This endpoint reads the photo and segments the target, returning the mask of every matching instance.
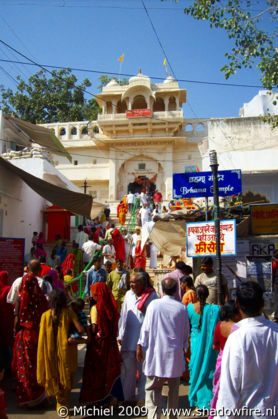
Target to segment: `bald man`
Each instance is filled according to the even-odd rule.
[[[137,347],[137,358],[138,362],[142,362],[143,358],[143,348],[147,350],[143,367],[143,371],[147,378],[145,388],[146,400],[145,404],[148,409],[148,419],[159,419],[161,414],[162,402],[162,387],[167,379],[169,390],[167,407],[172,410],[178,408],[178,397],[180,378],[185,368],[185,361],[184,352],[188,345],[189,327],[189,322],[187,308],[180,302],[176,300],[174,296],[177,289],[177,282],[172,278],[166,278],[161,281],[163,297],[153,301],[149,304],[141,330],[140,336]],[[168,416],[172,418],[176,417],[174,412]]]

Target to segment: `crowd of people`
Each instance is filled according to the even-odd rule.
[[[127,265],[125,237],[113,226],[99,232],[95,221],[94,225],[86,228],[79,227],[72,253],[67,251],[59,236],[50,257],[65,256],[60,269],[48,266],[42,257],[30,261],[23,276],[17,279],[9,286],[8,272],[0,272],[0,330],[2,339],[0,373],[11,370],[16,380],[18,406],[27,408],[46,404],[49,397],[55,397],[57,412],[61,406],[69,407],[69,399],[77,366],[77,356],[78,344],[85,344],[86,348],[80,397],[80,404],[114,406],[124,403],[147,408],[148,418],[159,419],[162,412],[162,388],[166,381],[169,388],[168,401],[169,417],[174,418],[179,399],[179,386],[181,376],[189,383],[188,401],[192,409],[209,409],[211,417],[233,417],[222,409],[258,409],[260,415],[252,413],[251,417],[271,417],[271,412],[278,412],[278,325],[263,316],[263,291],[257,283],[247,281],[239,286],[236,293],[236,301],[229,300],[226,278],[221,279],[223,302],[221,308],[217,305],[216,285],[217,281],[212,258],[206,256],[201,262],[201,274],[194,279],[191,267],[180,261],[172,272],[167,273],[159,285],[159,289],[155,289],[142,261],[143,255],[136,250],[140,241],[140,229],[135,234],[137,238],[127,241],[129,253],[135,253],[135,266]],[[72,286],[71,277],[79,271],[74,268],[77,259],[79,264],[78,251],[82,252],[80,270],[92,259],[92,266],[87,270],[84,298],[78,298]],[[0,388],[0,417],[6,418],[4,395]],[[84,312],[85,301],[89,307],[89,317]],[[243,413],[237,417],[249,417]],[[106,242],[101,244],[101,236]]]

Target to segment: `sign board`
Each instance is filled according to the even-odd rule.
[[[213,176],[211,171],[207,172],[181,173],[173,174],[173,199],[207,197],[213,197]],[[242,193],[241,170],[224,170],[222,171],[218,171],[219,196],[230,196]]]
[[[23,275],[24,259],[24,253],[25,239],[21,238],[5,238],[1,237],[0,240],[0,271],[7,271],[9,275],[9,279],[12,281],[19,277]]]
[[[272,256],[246,256],[246,257],[247,280],[255,281],[261,285],[265,292],[272,292]]]
[[[258,204],[250,206],[251,212],[251,228],[252,234],[278,234],[278,204]]]
[[[152,112],[151,109],[135,109],[133,110],[127,110],[126,113],[126,117],[129,118],[135,118],[146,117],[150,117],[152,116]]]
[[[216,256],[216,251],[215,225],[214,221],[210,221],[206,222],[202,222],[186,223],[186,237],[187,257]],[[236,256],[236,220],[220,220],[220,244],[222,256]]]

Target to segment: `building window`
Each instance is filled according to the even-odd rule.
[[[77,131],[76,127],[73,127],[71,130],[71,135],[73,136],[77,135]]]
[[[63,136],[67,133],[66,132],[65,128],[61,128],[60,131],[59,135],[62,136]]]
[[[82,133],[81,131],[82,135],[87,135],[88,133],[88,129],[89,128],[86,127],[82,128]]]
[[[74,160],[74,165],[78,165],[78,161],[76,160]]]
[[[145,170],[146,168],[146,164],[144,163],[139,163],[138,166],[138,170]]]
[[[93,128],[93,132],[94,134],[99,133],[99,127],[98,126],[94,126]]]

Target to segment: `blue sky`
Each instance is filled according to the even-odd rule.
[[[137,74],[140,67],[143,73],[149,76],[166,77],[163,64],[164,56],[140,0],[0,0],[0,39],[4,41],[35,61],[43,64],[90,69],[105,72],[119,72],[118,58],[124,53],[125,55],[122,67],[122,73]],[[211,29],[207,22],[198,22],[184,14],[183,8],[190,0],[181,0],[177,3],[170,0],[144,0],[161,42],[178,79],[195,80],[226,83],[224,75],[219,69],[226,63],[225,52],[231,49],[233,44],[222,29]],[[184,114],[185,118],[204,117],[229,117],[238,116],[239,108],[256,94],[260,88],[217,86],[187,82],[179,82],[181,87],[187,89],[188,104],[184,106]],[[15,89],[16,85],[12,78],[19,74],[26,79],[40,68],[0,62],[0,84]],[[236,75],[229,79],[228,83],[255,85],[261,86],[259,72],[254,68],[250,70],[242,70]],[[92,85],[88,90],[92,93],[98,93],[98,74],[92,73],[74,72],[80,81],[87,77],[91,80]],[[0,58],[5,59],[26,61],[0,43]],[[264,20],[266,29],[271,30],[271,23],[266,16]],[[262,10],[262,6],[257,6],[253,13]],[[159,81],[152,78],[153,83]]]

